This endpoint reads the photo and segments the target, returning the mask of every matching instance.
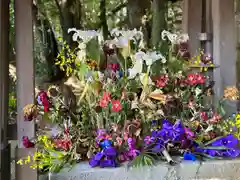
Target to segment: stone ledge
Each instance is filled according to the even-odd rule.
[[[185,161],[179,164],[174,166],[170,166],[166,164],[162,163],[152,167],[144,167],[129,169],[125,166],[117,168],[90,168],[87,163],[80,163],[73,167],[70,171],[66,170],[60,173],[56,174],[52,174],[50,178],[45,176],[41,176],[40,180],[205,180],[209,179],[216,180],[240,180],[240,160],[223,160],[219,161],[210,161],[199,163],[201,162],[195,162]]]

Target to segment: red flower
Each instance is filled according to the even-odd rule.
[[[27,136],[23,136],[22,139],[22,143],[25,148],[33,148],[35,146],[33,142],[31,142]]]
[[[120,65],[117,63],[109,63],[107,66],[108,68],[115,72],[120,69]]]
[[[188,84],[191,85],[196,85],[197,83],[197,81],[195,77],[195,74],[188,74],[187,79]]]
[[[200,115],[201,119],[205,121],[208,120],[208,117],[206,112],[201,112]]]
[[[122,110],[122,106],[119,100],[112,100],[112,111],[117,112],[121,111]]]
[[[69,150],[72,145],[72,144],[71,140],[67,139],[59,139],[55,140],[56,149],[57,148],[58,148],[62,149],[66,151]]]
[[[103,100],[104,99],[107,101],[111,101],[110,93],[108,92],[104,92],[103,96]]]
[[[204,84],[205,82],[205,77],[203,75],[199,74],[188,74],[187,77],[187,84],[191,85]]]
[[[99,106],[103,108],[107,107],[108,104],[111,100],[110,93],[108,92],[104,92],[103,96],[99,103]]]
[[[158,82],[156,82],[156,86],[159,88],[164,88],[166,85],[168,81],[168,76],[166,75],[162,75],[164,76],[160,76],[156,81]]]
[[[197,83],[200,84],[204,84],[205,82],[205,76],[204,76],[200,74],[196,74]]]
[[[48,97],[46,92],[43,91],[39,93],[40,101],[41,101],[43,106],[44,106],[44,112],[49,112],[49,102]]]

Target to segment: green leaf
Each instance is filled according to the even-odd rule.
[[[43,117],[44,120],[49,121],[50,121],[49,114],[48,112],[44,112]]]
[[[100,46],[97,39],[95,38],[96,39],[92,39],[87,43],[86,50],[87,55],[88,59],[94,60],[99,64],[101,52],[100,50],[101,50]]]
[[[84,63],[82,63],[79,65],[78,74],[78,75],[81,80],[84,79],[85,76],[89,69],[88,70],[88,65]]]
[[[229,148],[222,146],[206,146],[208,147],[204,147],[203,149],[214,150],[228,150]]]

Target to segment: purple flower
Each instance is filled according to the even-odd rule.
[[[231,134],[230,134],[226,136],[219,139],[218,139],[209,145],[208,148],[201,148],[199,147],[195,148],[196,153],[197,152],[209,154],[211,156],[229,157],[235,158],[236,157],[240,155],[240,149],[238,148],[238,144],[239,142],[237,138],[236,138]],[[221,147],[223,148],[218,148],[216,147]]]
[[[38,95],[37,100],[38,104],[41,105],[42,105],[41,97],[39,96]]]

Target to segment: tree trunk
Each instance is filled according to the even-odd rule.
[[[106,0],[100,0],[100,18],[99,16],[100,20],[100,27],[102,30],[102,32],[104,40],[107,40],[108,36],[108,27],[106,13]]]
[[[81,11],[82,7],[81,0],[55,0],[57,6],[59,10],[60,16],[60,21],[62,29],[63,35],[63,39],[66,40],[67,44],[71,47],[75,47],[75,45],[72,39],[72,35],[68,33],[68,29],[71,28],[75,28],[80,29],[81,27]]]
[[[143,17],[150,8],[150,0],[128,0],[127,8],[128,10],[128,14],[129,28],[132,29],[136,28],[139,29],[142,25],[142,19]]]
[[[41,19],[38,14],[39,12],[38,6],[34,5],[33,6],[34,20],[34,24],[36,28],[37,36],[39,36],[42,41],[42,44],[44,44],[44,56],[49,68],[49,73],[48,77],[50,82],[56,81],[60,80],[65,77],[65,72],[62,71],[59,67],[55,65],[56,59],[59,52],[58,50],[58,46],[56,38],[50,23],[45,14],[41,12],[39,13],[42,13]]]

